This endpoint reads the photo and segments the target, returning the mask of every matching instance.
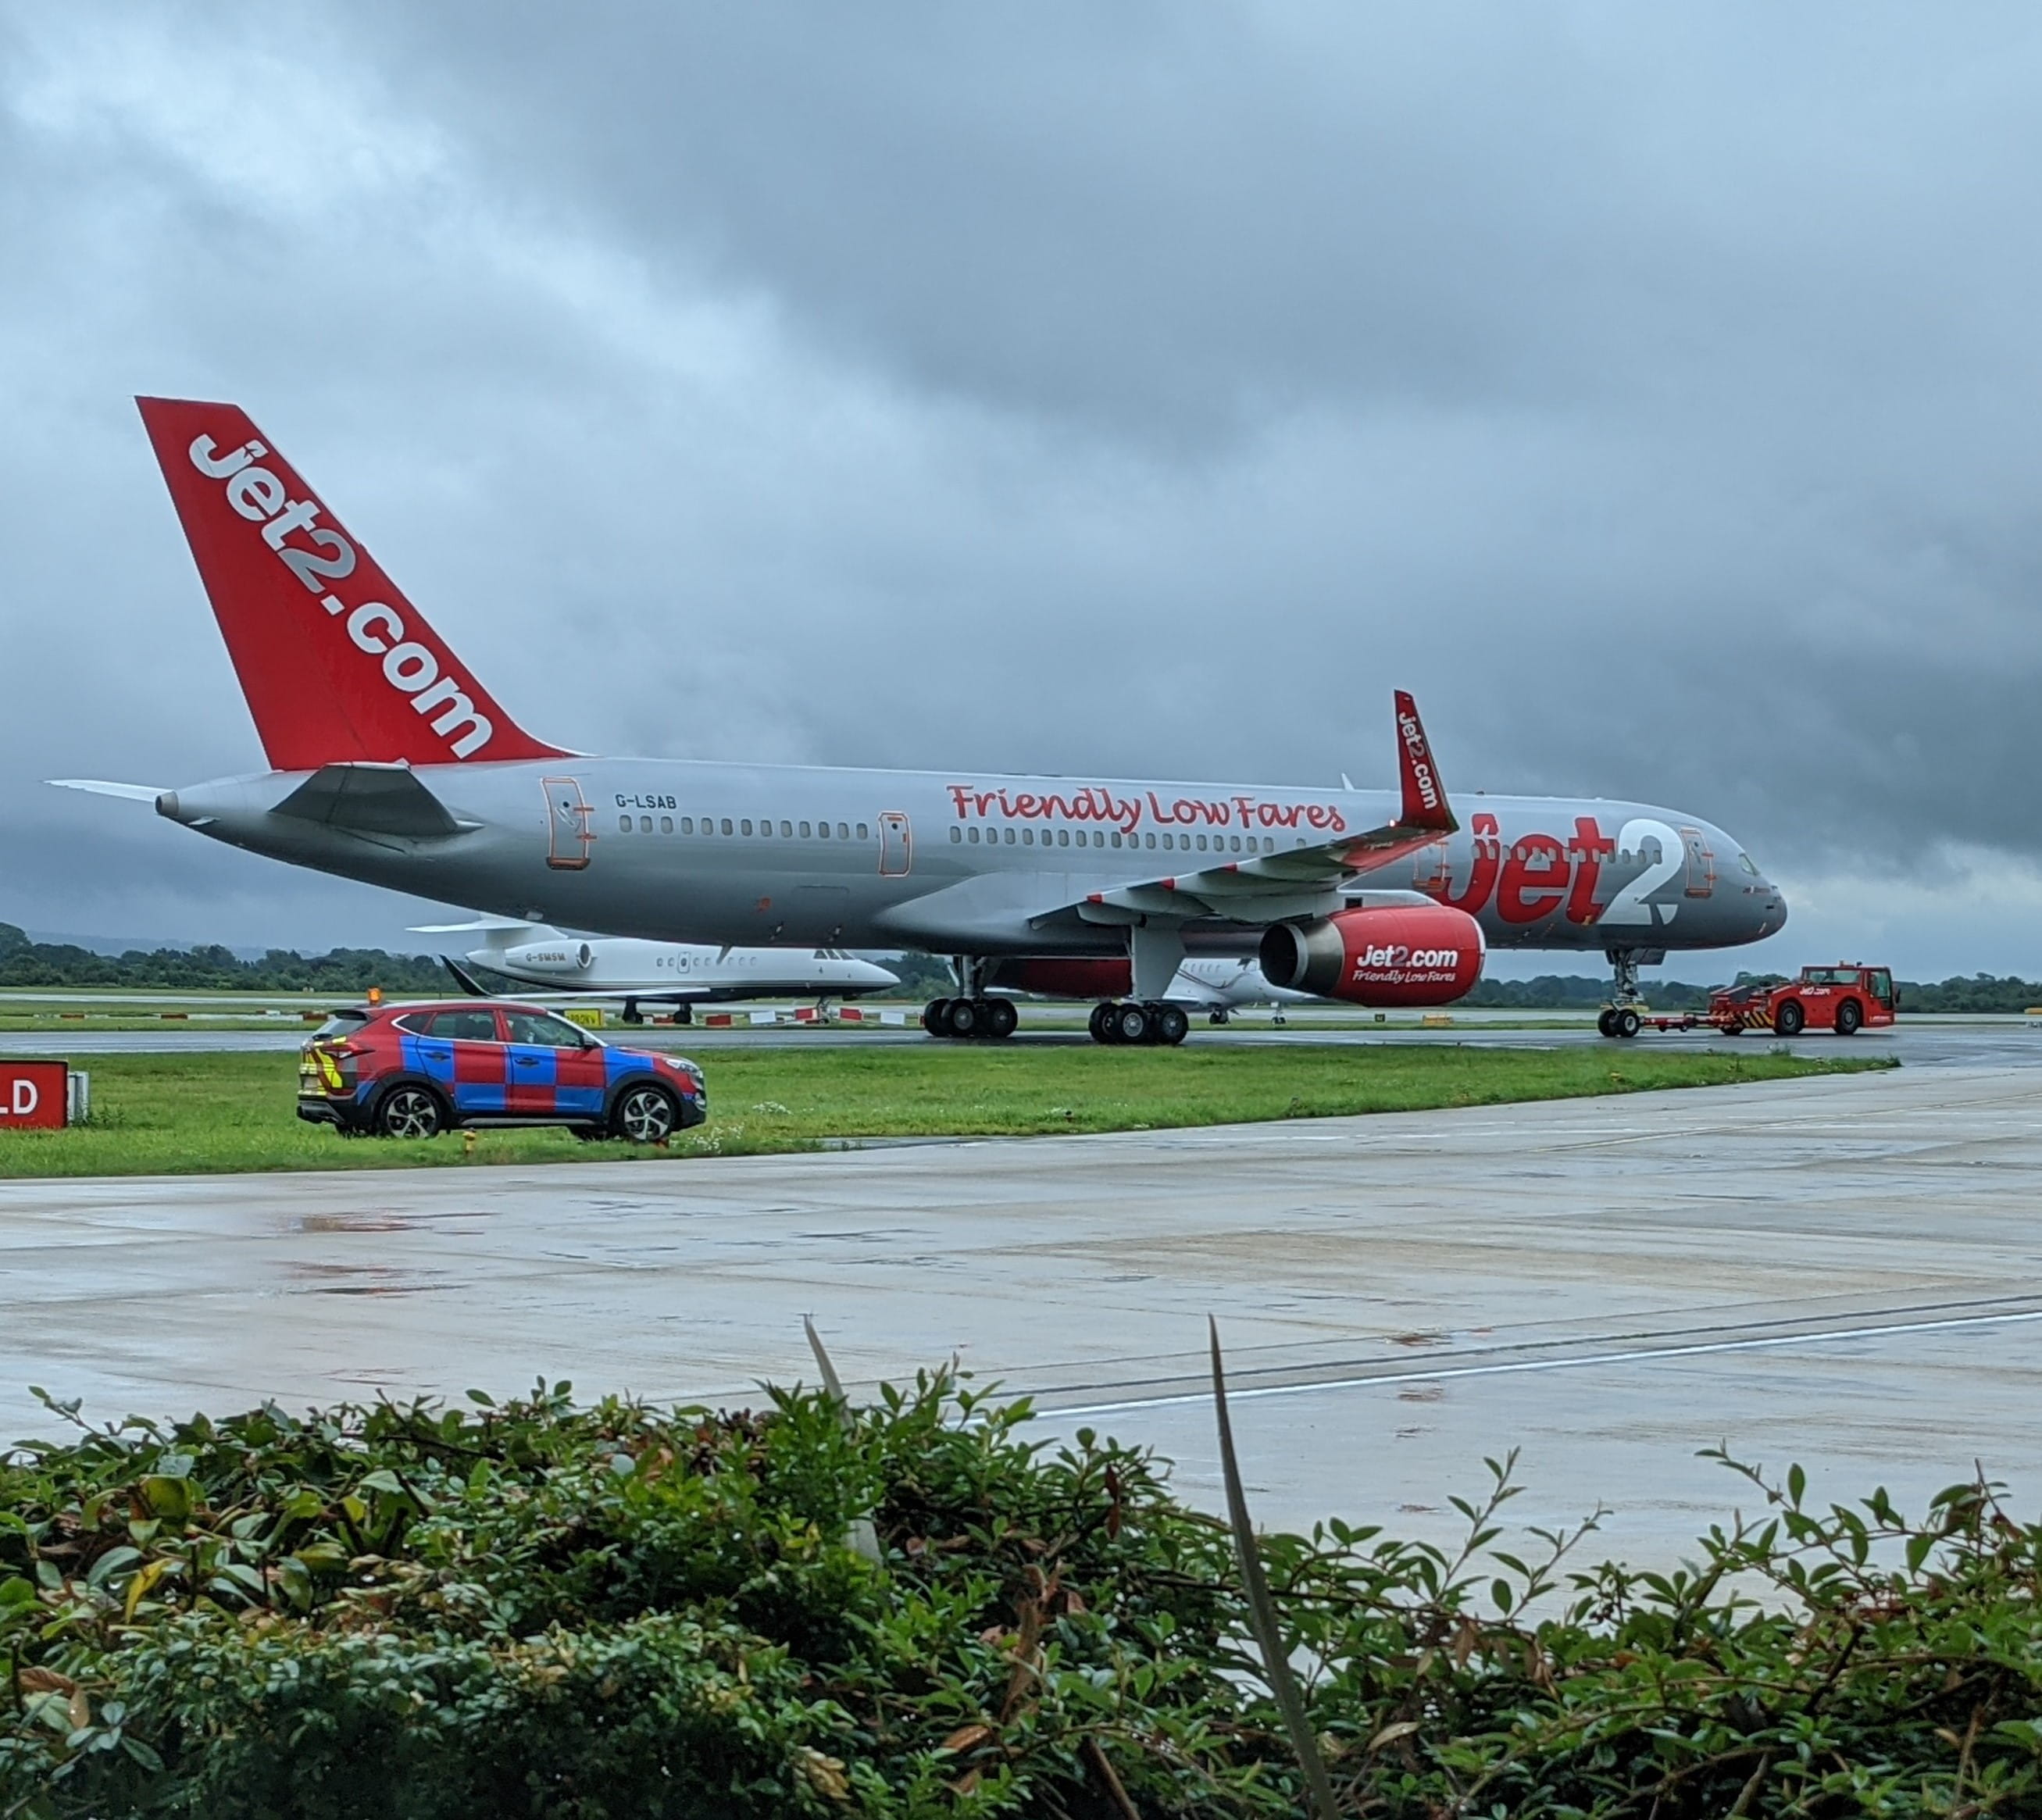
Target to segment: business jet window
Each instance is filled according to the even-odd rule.
[[[619,832],[629,834],[632,830],[632,818],[628,815],[623,815],[619,817]]]

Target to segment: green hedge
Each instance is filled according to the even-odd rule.
[[[1301,1774],[1258,1672],[1226,1528],[1173,1501],[1155,1461],[1086,1434],[1067,1451],[1028,1442],[1026,1412],[934,1377],[851,1415],[822,1395],[778,1393],[759,1414],[572,1404],[564,1385],[507,1406],[343,1408],[299,1419],[275,1409],[163,1428],[138,1420],[0,1459],[0,1816],[327,1817],[928,1815],[1295,1815]],[[1464,1509],[1470,1540],[1460,1555],[1344,1525],[1264,1538],[1263,1554],[1344,1812],[1386,1816],[2033,1814],[2042,1810],[2042,1665],[2036,1600],[2042,1532],[2011,1520],[1985,1485],[1954,1486],[1910,1523],[1879,1495],[1856,1507],[1807,1505],[1801,1477],[1742,1487],[1763,1520],[1700,1542],[1695,1570],[1669,1576],[1574,1565],[1580,1533],[1499,1553],[1508,1463]]]

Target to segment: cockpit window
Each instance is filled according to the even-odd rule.
[[[1759,870],[1748,854],[1741,851],[1738,855],[1738,863],[1747,874],[1755,878],[1759,876]]]

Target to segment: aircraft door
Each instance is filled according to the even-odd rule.
[[[582,870],[589,866],[591,847],[596,836],[592,824],[593,810],[585,799],[578,780],[568,777],[550,777],[541,780],[547,804],[549,835],[548,866],[554,870]]]
[[[1714,852],[1699,829],[1684,828],[1681,830],[1685,855],[1685,878],[1684,895],[1691,898],[1706,898],[1711,896],[1716,881]]]
[[[878,817],[881,841],[879,872],[881,877],[905,877],[912,870],[912,832],[908,815],[901,812],[882,812]]]

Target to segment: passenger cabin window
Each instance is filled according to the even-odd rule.
[[[618,826],[620,832],[627,834],[632,831],[632,820],[629,815],[620,815]]]
[[[831,831],[829,824],[826,821],[818,822],[817,828],[819,838],[826,839],[829,838]]]
[[[805,839],[810,838],[812,834],[811,824],[806,820],[803,820],[799,823],[799,832],[801,838]]]
[[[840,839],[848,839],[850,836],[847,824],[839,822],[837,825],[837,837]]]
[[[782,839],[790,839],[793,837],[793,825],[789,820],[782,820],[779,824],[779,830]]]
[[[869,839],[868,824],[862,822],[856,826],[857,836],[861,841]]]
[[[542,1013],[507,1010],[503,1014],[510,1042],[554,1047],[579,1048],[594,1046],[594,1042],[579,1027],[566,1019]]]
[[[950,839],[953,843],[961,843],[964,838],[962,830],[954,824],[950,829]],[[977,831],[975,828],[972,832],[973,839],[977,839]]]
[[[653,821],[651,816],[644,815],[639,818],[639,832],[650,835],[653,830]]]
[[[753,832],[753,823],[748,817],[741,820],[740,826],[742,835],[750,836]]]
[[[730,817],[721,818],[721,832],[727,837],[733,833],[733,824]]]
[[[426,1014],[416,1021],[408,1019],[401,1021],[405,1027],[414,1030],[418,1034],[442,1040],[473,1041],[495,1042],[499,1041],[495,1011],[484,1007],[465,1009],[442,1011]]]
[[[675,829],[674,819],[670,816],[661,816],[660,820],[660,832],[663,835],[671,835]]]
[[[686,835],[693,835],[695,831],[693,816],[683,816],[681,820],[681,832]]]

